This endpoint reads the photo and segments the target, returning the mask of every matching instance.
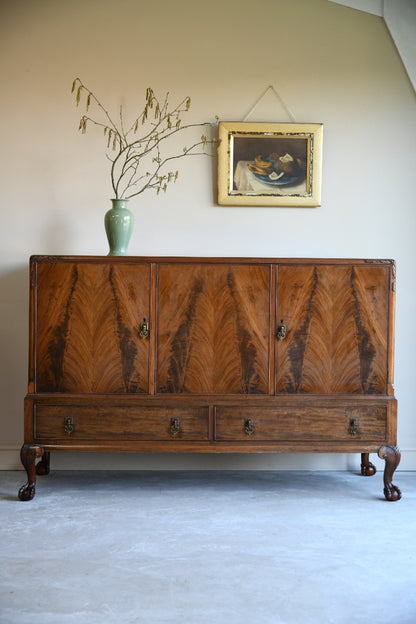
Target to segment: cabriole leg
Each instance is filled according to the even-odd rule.
[[[48,475],[50,471],[50,452],[46,451],[44,451],[42,457],[42,458],[36,465],[36,474],[42,476]]]
[[[361,475],[366,476],[373,476],[376,472],[376,468],[369,460],[369,453],[362,453],[361,456]]]
[[[400,463],[401,455],[399,448],[396,446],[384,446],[379,449],[378,454],[380,458],[385,460],[384,481],[384,494],[387,501],[396,501],[401,499],[401,492],[399,488],[395,486],[392,482],[394,472],[399,464]]]
[[[44,449],[40,446],[28,444],[23,444],[20,455],[22,463],[27,473],[27,483],[20,488],[18,496],[21,501],[28,501],[34,499],[36,488],[36,458],[42,457],[44,453]]]

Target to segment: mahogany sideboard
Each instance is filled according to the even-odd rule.
[[[397,406],[393,386],[395,263],[389,260],[135,257],[33,256],[30,260],[30,321],[28,393],[25,398],[25,430],[21,456],[28,482],[19,489],[20,500],[30,500],[35,496],[36,475],[48,474],[51,451],[183,452],[204,453],[322,452],[361,453],[361,474],[372,475],[376,470],[368,456],[373,451],[385,459],[384,494],[389,502],[401,498],[400,490],[391,482],[401,454],[396,444]]]

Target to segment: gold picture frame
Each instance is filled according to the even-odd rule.
[[[274,123],[252,122],[231,122],[219,122],[218,172],[218,205],[246,206],[315,207],[321,205],[322,149],[323,137],[323,123]]]

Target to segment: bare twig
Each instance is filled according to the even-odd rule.
[[[84,85],[79,78],[75,78],[71,90],[76,92],[76,105],[85,95],[87,112],[93,103],[102,117],[94,118],[86,113],[81,117],[79,128],[82,133],[86,132],[89,123],[102,128],[107,142],[107,156],[111,163],[110,173],[112,187],[116,198],[128,199],[136,196],[148,189],[154,189],[159,193],[166,190],[169,183],[176,181],[179,172],[165,171],[167,163],[187,156],[207,154],[206,148],[217,143],[217,139],[209,139],[204,135],[189,148],[184,147],[182,153],[172,156],[162,156],[161,150],[167,140],[172,136],[197,127],[214,126],[211,122],[194,123],[182,125],[182,115],[190,110],[191,100],[188,95],[177,105],[169,109],[169,93],[166,93],[162,105],[151,88],[146,89],[145,104],[142,111],[130,126],[125,126],[124,113],[122,106],[119,111],[119,124],[118,126],[95,94]],[[140,128],[142,129],[141,136],[137,136]],[[195,150],[202,147],[202,151]],[[129,128],[126,132],[125,127]]]

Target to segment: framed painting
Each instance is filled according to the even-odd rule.
[[[321,205],[322,146],[323,138],[323,124],[239,122],[225,122],[219,122],[218,175],[218,205],[251,206],[312,207]]]

